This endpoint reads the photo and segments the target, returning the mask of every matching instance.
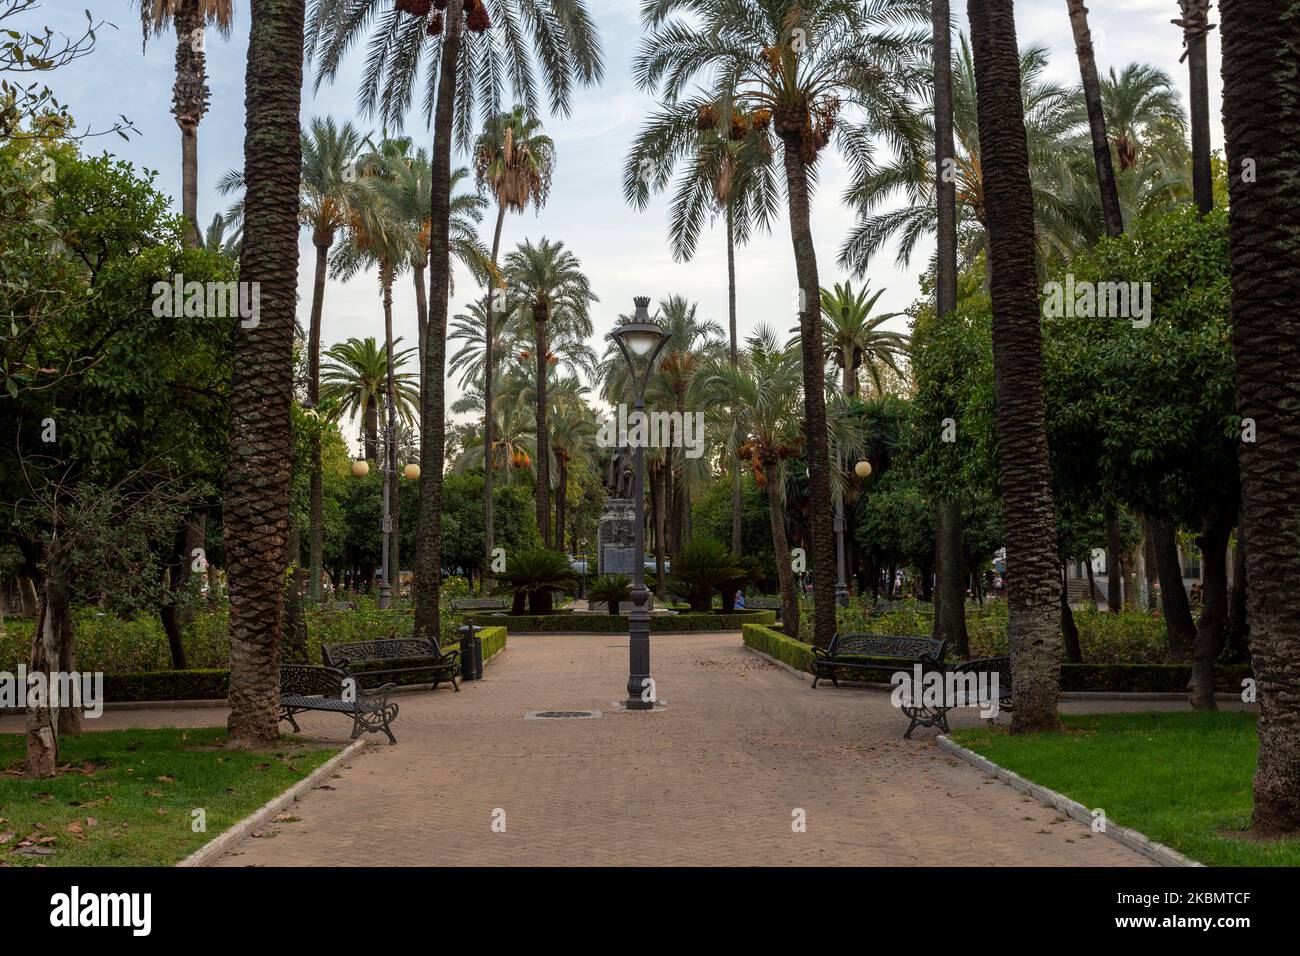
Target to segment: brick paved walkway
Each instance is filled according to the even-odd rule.
[[[508,650],[461,693],[401,694],[396,746],[375,746],[294,807],[298,822],[281,823],[234,848],[217,865],[568,865],[572,864],[1143,865],[1148,861],[940,751],[924,729],[913,742],[899,739],[905,723],[883,693],[828,686],[812,691],[806,682],[745,651],[736,633],[652,637],[652,669],[667,709],[651,713],[612,712],[626,679],[627,638],[610,635],[511,636]],[[525,710],[601,709],[606,716],[592,720],[522,720]],[[305,715],[303,732],[338,738],[345,728],[327,715]],[[806,811],[806,833],[791,832],[794,809]],[[505,832],[493,832],[493,811],[504,811]],[[222,712],[208,711],[194,722],[214,722]]]

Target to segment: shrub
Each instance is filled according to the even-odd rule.
[[[727,547],[714,539],[696,539],[673,556],[668,585],[670,592],[686,597],[692,611],[700,612],[709,610],[715,591],[723,596],[724,609],[730,610],[734,603],[734,592],[749,579],[752,570],[748,564],[742,565]]]
[[[770,627],[755,623],[742,625],[743,643],[754,649],[801,671],[811,672],[813,658],[812,646],[793,639]]]
[[[561,552],[538,548],[516,552],[508,559],[505,571],[498,575],[497,592],[512,594],[514,599],[511,614],[523,615],[525,599],[532,614],[545,614],[551,611],[554,592],[569,593],[575,586],[579,577],[571,567],[568,557]]]
[[[619,574],[608,574],[599,576],[593,579],[588,588],[588,599],[600,602],[605,602],[608,606],[608,614],[617,616],[619,612],[619,603],[631,600],[631,579],[625,575]]]

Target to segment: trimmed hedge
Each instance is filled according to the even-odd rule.
[[[1069,692],[1140,693],[1186,693],[1191,674],[1191,665],[1151,664],[1063,664],[1061,668],[1061,690]],[[772,628],[754,624],[743,626],[743,640],[746,645],[802,671],[812,673],[813,646],[790,638]],[[1249,665],[1220,665],[1215,672],[1216,692],[1240,693],[1243,679],[1253,677]],[[901,669],[898,663],[869,657],[847,656],[846,660],[858,662],[880,661],[880,666],[877,670],[853,671],[852,680],[890,684],[892,674]]]
[[[1191,676],[1191,666],[1170,664],[1064,664],[1062,668],[1061,689],[1065,691],[1146,692],[1163,692],[1186,693]],[[1215,671],[1215,688],[1218,692],[1241,693],[1243,679],[1254,677],[1250,665],[1219,665]]]
[[[745,624],[742,628],[744,644],[773,658],[802,671],[811,672],[813,654],[811,646],[791,638],[773,628],[760,624]]]
[[[228,697],[229,669],[204,669],[198,670],[104,674],[104,698],[108,702],[203,700],[219,700]]]
[[[226,668],[197,670],[104,674],[104,695],[107,702],[203,700],[221,700],[228,696],[229,672]],[[482,641],[485,663],[505,648],[508,636],[507,628],[498,625],[484,628],[479,635]],[[420,674],[411,674],[412,682],[419,683]]]
[[[467,615],[467,621],[480,626],[505,626],[517,633],[626,633],[629,626],[628,614],[612,615],[604,613],[589,614],[537,615]],[[738,630],[750,623],[771,624],[775,622],[776,612],[764,610],[740,610],[730,614],[710,613],[650,616],[650,632]]]

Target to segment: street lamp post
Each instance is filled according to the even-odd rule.
[[[845,546],[845,538],[846,524],[844,508],[844,496],[842,493],[836,501],[834,520],[834,529],[837,540],[837,580],[835,592],[836,606],[845,607],[849,605],[849,591],[846,580],[847,576]],[[864,458],[855,465],[854,472],[858,477],[865,480],[872,474],[872,465]]]
[[[632,607],[629,613],[629,673],[626,706],[627,710],[650,710],[654,707],[653,691],[646,698],[642,692],[654,686],[650,676],[649,612],[647,606],[649,595],[644,579],[645,541],[644,516],[644,444],[648,429],[642,428],[642,440],[634,442],[634,471],[633,498],[635,515],[633,584],[631,592]],[[628,366],[636,418],[639,423],[644,419],[645,392],[652,369],[669,336],[661,326],[651,321],[648,313],[649,297],[635,297],[636,310],[633,320],[619,325],[611,333]],[[639,375],[633,355],[646,358],[643,374]]]
[[[397,476],[397,451],[398,436],[394,414],[390,408],[389,423],[380,428],[381,446],[381,473],[383,477],[381,530],[381,579],[379,584],[378,605],[381,610],[391,607],[391,592],[390,546],[392,530],[391,494],[394,480]],[[365,458],[365,443],[364,436],[361,440],[361,457],[353,463],[351,470],[353,475],[359,478],[368,475],[369,466]],[[418,480],[420,473],[419,466],[413,462],[404,467],[402,475],[409,480]]]
[[[844,534],[846,525],[844,510],[844,495],[842,491],[836,498],[833,520],[833,528],[836,535],[837,555],[837,579],[835,587],[835,602],[838,607],[847,607],[849,603],[849,592],[846,579],[846,567]],[[842,460],[837,451],[837,470],[842,468]]]

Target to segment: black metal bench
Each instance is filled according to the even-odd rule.
[[[352,739],[357,738],[362,731],[386,734],[391,744],[397,743],[390,727],[398,712],[398,704],[389,702],[388,697],[396,685],[390,683],[371,689],[363,689],[351,674],[339,668],[304,665],[280,665],[280,719],[289,721],[295,732],[301,732],[294,715],[306,711],[334,712],[349,716],[353,719]]]
[[[918,637],[847,633],[835,635],[828,650],[814,647],[813,688],[826,676],[838,687],[837,671],[877,671],[895,665],[920,665],[922,676],[933,671],[943,675],[946,640]],[[947,733],[946,707],[926,707],[923,702],[913,702],[902,705],[903,713],[912,720],[904,736],[907,740],[917,726],[942,726]]]
[[[745,600],[745,610],[776,610],[776,622],[781,624],[783,608],[780,598],[754,598]]]
[[[508,609],[504,601],[497,599],[454,599],[451,603],[453,611],[504,611]]]
[[[322,656],[326,666],[344,669],[359,681],[370,682],[377,678],[416,673],[427,673],[435,691],[440,683],[451,682],[455,691],[459,692],[457,680],[460,669],[460,655],[458,650],[442,650],[435,641],[417,638],[399,638],[391,636],[385,639],[322,645]]]

